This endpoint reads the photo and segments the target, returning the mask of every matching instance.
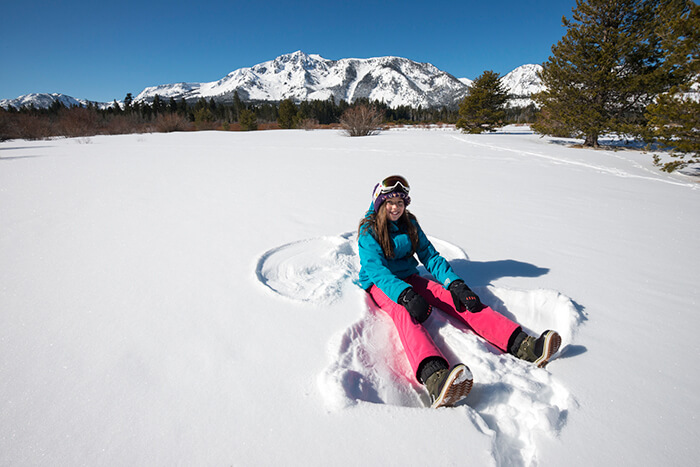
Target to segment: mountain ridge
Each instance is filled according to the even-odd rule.
[[[226,103],[232,102],[235,91],[243,101],[276,102],[286,99],[297,101],[333,99],[337,102],[344,100],[351,103],[356,100],[364,98],[386,102],[388,106],[432,107],[455,106],[463,99],[472,81],[467,78],[457,78],[429,63],[420,63],[403,57],[389,56],[375,57],[363,59],[349,58],[330,60],[317,55],[296,51],[253,66],[236,69],[217,81],[207,82],[181,82],[147,87],[134,97],[135,102],[151,103],[157,94],[162,99],[184,99],[191,103],[203,98]],[[508,92],[518,97],[519,106],[523,97],[527,102],[532,93],[541,90],[542,86],[537,74],[540,65],[527,64],[517,68],[501,78]],[[0,107],[32,105],[38,108],[48,108],[56,99],[67,105],[87,105],[88,101],[56,93],[52,94],[31,94],[12,99],[0,100]],[[102,107],[108,107],[113,103],[96,103]]]

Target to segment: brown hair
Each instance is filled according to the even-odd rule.
[[[394,256],[393,243],[389,234],[388,225],[388,217],[386,211],[386,201],[380,207],[378,212],[374,211],[360,221],[358,229],[358,236],[365,232],[372,235],[377,241],[381,247],[385,257],[391,260]],[[400,228],[408,234],[411,241],[412,247],[411,256],[417,251],[419,241],[418,238],[418,231],[415,224],[411,221],[417,221],[416,217],[405,208],[404,212],[397,222]]]

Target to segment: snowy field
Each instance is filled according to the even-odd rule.
[[[118,136],[0,143],[0,466],[342,465],[546,465],[695,465],[699,456],[700,258],[700,185],[698,178],[659,172],[643,152],[575,149],[562,139],[541,138],[522,127],[509,127],[493,135],[466,135],[450,130],[395,130],[364,138],[349,138],[336,131],[209,132]],[[410,381],[408,362],[397,353],[398,338],[386,316],[365,301],[365,294],[353,282],[358,270],[355,232],[377,180],[394,173],[404,174],[412,184],[412,210],[440,252],[489,305],[512,317],[535,334],[552,327],[563,335],[560,356],[543,370],[504,354],[438,312],[426,324],[448,358],[468,364],[475,376],[475,388],[456,408],[430,410],[424,390]]]

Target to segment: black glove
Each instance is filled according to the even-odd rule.
[[[472,313],[476,313],[482,310],[484,306],[482,304],[478,296],[461,280],[456,280],[449,285],[448,289],[451,293],[457,312],[463,312],[465,308]]]
[[[422,296],[414,292],[413,288],[409,287],[401,293],[398,299],[398,303],[406,308],[411,317],[418,323],[422,323],[427,319],[433,309],[425,300]]]

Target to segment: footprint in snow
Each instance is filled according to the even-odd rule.
[[[568,411],[576,406],[575,397],[546,369],[540,369],[503,353],[476,335],[464,325],[453,320],[442,313],[433,313],[426,324],[433,339],[452,363],[460,361],[468,365],[474,375],[475,385],[463,405],[493,431],[493,455],[498,465],[532,465],[537,463],[536,439],[542,435],[556,436],[566,423]],[[426,390],[415,381],[390,318],[381,311],[368,296],[364,296],[366,312],[360,320],[333,337],[328,346],[331,363],[317,379],[328,409],[335,411],[360,404],[372,403],[421,408],[429,405]],[[274,292],[291,299],[315,303],[329,303],[343,298],[343,289],[358,275],[359,267],[355,234],[348,233],[335,237],[324,237],[292,243],[270,250],[260,258],[256,271],[259,281]],[[553,290],[514,290],[501,287],[472,287],[485,303],[522,325],[525,330],[536,335],[546,329],[556,329],[562,337],[561,355],[566,353],[583,318],[570,299]],[[449,261],[468,261],[467,255],[459,247],[435,238],[430,238],[437,250]]]

